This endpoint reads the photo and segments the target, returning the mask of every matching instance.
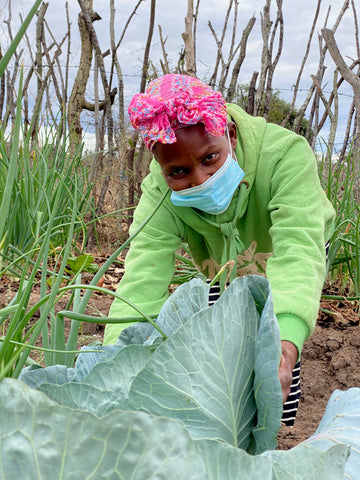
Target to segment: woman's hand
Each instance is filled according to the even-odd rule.
[[[292,343],[288,341],[281,341],[282,352],[278,376],[281,385],[283,397],[283,404],[284,404],[290,392],[292,381],[292,371],[297,361],[298,356],[298,352],[296,346]]]

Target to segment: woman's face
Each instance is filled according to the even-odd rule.
[[[176,135],[177,141],[172,144],[166,144],[156,143],[153,149],[153,153],[161,168],[166,182],[171,190],[177,191],[197,186],[203,183],[217,171],[222,166],[230,152],[230,147],[227,133],[222,137],[216,137],[208,134],[202,124],[186,127],[176,130]],[[237,136],[235,123],[229,122],[228,127],[231,145],[233,150],[235,150]]]

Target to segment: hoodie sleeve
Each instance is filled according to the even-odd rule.
[[[131,242],[130,248],[125,258],[125,273],[117,289],[117,293],[128,299],[147,314],[158,314],[169,294],[168,289],[174,271],[175,259],[175,253],[181,243],[181,224],[172,215],[163,204],[150,221]],[[151,213],[157,204],[160,196],[155,190],[152,195],[148,192],[143,193],[134,215],[134,221],[131,227],[130,234],[134,233],[142,223]],[[126,317],[139,315],[134,309],[120,300],[115,299],[110,309],[109,316],[114,317]],[[130,324],[108,324],[105,329],[104,344],[114,344],[122,330]]]
[[[299,136],[289,134],[288,139],[277,154],[278,161],[274,162],[270,183],[270,198],[268,206],[272,224],[270,230],[273,246],[273,254],[267,264],[267,274],[273,295],[275,312],[279,321],[281,339],[290,341],[296,345],[300,354],[304,340],[310,336],[314,329],[317,316],[322,288],[325,278],[326,266],[325,243],[329,237],[334,216],[334,211],[321,186],[318,174],[316,160],[312,151],[306,140]],[[276,129],[270,147],[273,154],[277,144]]]

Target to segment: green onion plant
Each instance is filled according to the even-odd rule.
[[[50,215],[52,219],[51,245],[53,250],[65,244],[69,234],[69,229],[73,206],[72,199],[76,192],[77,200],[75,216],[79,219],[85,218],[91,209],[90,193],[91,189],[82,160],[82,149],[81,145],[73,158],[69,156],[65,139],[57,131],[56,127],[50,127],[44,143],[35,143],[29,135],[24,135],[20,142],[21,130],[20,125],[21,119],[20,114],[14,130],[9,136],[5,136],[5,132],[0,130],[0,192],[3,192],[2,223],[6,225],[6,229],[0,224],[0,254],[3,267],[16,258],[20,258],[19,252],[26,253],[32,258],[37,252],[34,246],[47,229]],[[75,224],[76,241],[80,238],[86,241],[86,232],[85,221],[80,221]],[[23,266],[21,261],[18,265],[12,264],[12,273],[21,272]],[[7,146],[12,143],[11,155],[9,160],[6,153]]]
[[[334,228],[329,244],[327,266],[327,279],[331,282],[337,282],[341,285],[339,295],[343,297],[350,294],[352,297],[360,298],[360,287],[359,266],[360,260],[359,253],[359,211],[360,207],[356,200],[355,189],[359,187],[360,173],[356,169],[355,152],[350,151],[347,156],[343,161],[332,166],[330,159],[327,168],[327,173],[324,175],[325,168],[324,159],[320,167],[320,176],[329,199],[332,203],[336,212]]]

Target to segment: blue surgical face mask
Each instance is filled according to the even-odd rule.
[[[229,153],[225,162],[210,178],[200,185],[190,188],[178,191],[172,191],[171,196],[171,201],[175,206],[192,207],[208,213],[217,215],[223,213],[228,207],[236,190],[245,174],[231,154]],[[229,137],[230,151],[232,151]]]

